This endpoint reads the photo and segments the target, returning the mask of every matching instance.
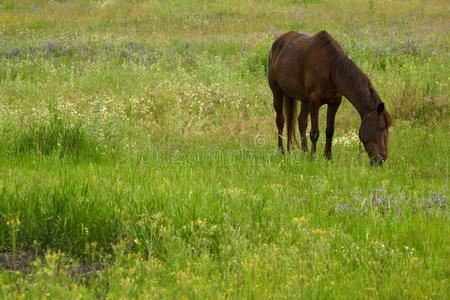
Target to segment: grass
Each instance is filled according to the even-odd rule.
[[[449,217],[449,106],[448,6],[445,1],[434,0],[426,5],[419,1],[249,1],[206,2],[202,1],[3,1],[0,9],[0,298],[8,298],[444,298],[448,297]],[[339,40],[352,58],[369,76],[395,119],[391,133],[389,162],[382,168],[371,168],[356,135],[360,118],[347,101],[338,112],[333,162],[297,153],[282,158],[276,151],[276,132],[270,92],[265,77],[268,48],[278,34],[293,29],[313,33],[324,28]],[[323,138],[319,139],[319,152],[323,152]],[[321,112],[322,129],[325,114]]]

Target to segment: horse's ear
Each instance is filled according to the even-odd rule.
[[[377,114],[380,115],[385,109],[384,103],[382,102],[380,102],[377,107]]]
[[[389,127],[393,126],[392,125],[392,119],[390,115],[388,115],[390,114],[386,112],[385,115],[388,128]]]

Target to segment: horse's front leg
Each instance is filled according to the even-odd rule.
[[[301,143],[302,149],[305,152],[309,151],[308,150],[308,145],[307,141],[306,132],[308,124],[309,106],[310,105],[306,102],[301,101],[301,108],[300,113],[298,118],[298,122],[301,139]]]
[[[328,103],[327,114],[326,136],[326,141],[324,155],[326,159],[330,160],[332,157],[332,141],[334,133],[335,117],[335,116],[340,105],[343,97],[339,97],[332,102]]]
[[[309,107],[311,119],[311,129],[310,133],[311,147],[311,153],[313,156],[316,152],[316,147],[317,141],[319,138],[320,133],[319,130],[319,117],[320,99],[314,95],[310,97]]]

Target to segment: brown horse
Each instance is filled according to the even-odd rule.
[[[296,32],[289,32],[281,36],[273,43],[269,56],[269,66],[268,81],[273,94],[273,102],[276,113],[276,122],[278,130],[278,148],[284,154],[282,137],[285,118],[287,125],[287,148],[289,153],[294,141],[298,144],[295,134],[295,119],[298,113],[297,100],[301,100],[301,109],[298,118],[302,151],[308,151],[306,133],[309,113],[311,116],[311,126],[310,137],[312,154],[316,153],[316,144],[319,137],[318,119],[319,109],[323,104],[328,104],[326,132],[325,157],[331,160],[335,116],[342,99],[342,95],[348,99],[360,114],[361,124],[359,131],[359,137],[373,164],[380,165],[388,158],[388,129],[391,125],[392,121],[381,100],[368,78],[345,53],[339,44],[324,30],[313,36]]]

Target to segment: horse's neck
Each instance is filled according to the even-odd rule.
[[[348,99],[358,112],[362,120],[375,109],[374,104],[370,96],[370,93],[367,86],[358,85],[352,86],[351,84],[352,80],[348,74],[344,74],[335,73],[333,76],[333,80],[336,87],[340,93]]]

